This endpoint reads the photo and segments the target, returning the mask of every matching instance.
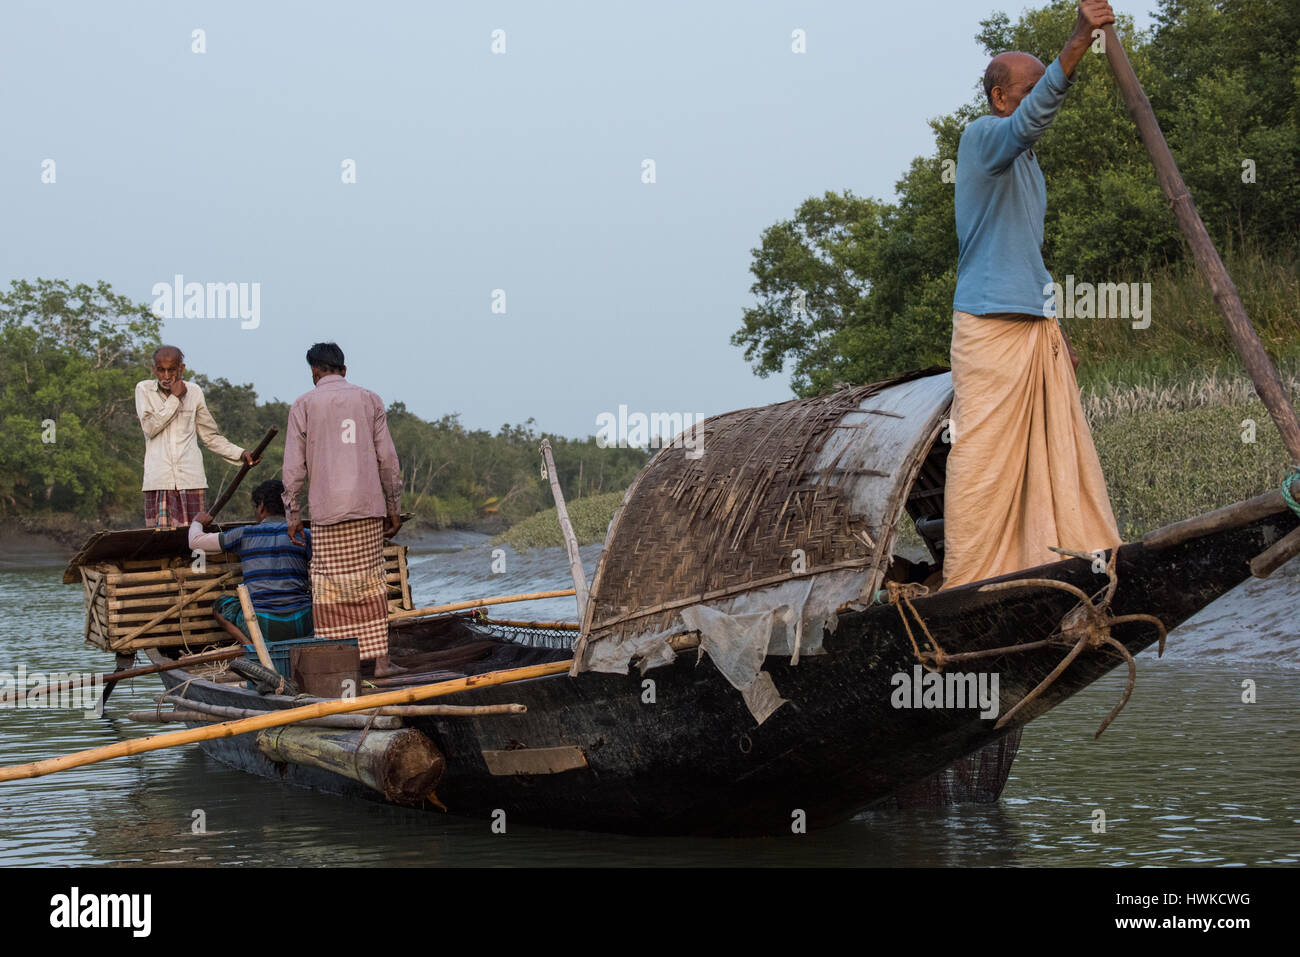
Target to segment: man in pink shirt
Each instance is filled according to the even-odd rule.
[[[374,660],[377,677],[398,672],[388,656],[387,599],[383,562],[383,540],[400,530],[401,476],[396,451],[386,423],[385,405],[377,394],[345,381],[346,367],[343,351],[335,343],[317,343],[306,352],[315,388],[294,401],[289,412],[283,468],[284,502],[290,539],[305,545],[299,502],[304,482],[309,483],[308,503],[312,525],[311,577],[316,638],[357,638],[361,660]]]

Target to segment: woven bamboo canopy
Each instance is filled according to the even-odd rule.
[[[760,722],[782,700],[753,685],[750,669],[725,667],[720,659],[739,654],[751,663],[767,654],[818,654],[823,626],[833,627],[837,608],[871,598],[890,561],[892,542],[907,496],[927,451],[940,432],[952,400],[951,376],[946,369],[932,368],[897,378],[826,395],[724,414],[705,421],[694,436],[683,435],[654,457],[627,493],[612,521],[595,575],[576,652],[575,670],[626,671],[632,662],[645,669],[672,661],[671,636],[700,631],[702,646],[745,696],[767,694],[767,702],[749,702]]]

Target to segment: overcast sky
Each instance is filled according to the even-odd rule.
[[[430,419],[458,411],[467,426],[493,429],[533,417],[542,429],[575,436],[593,434],[601,411],[721,412],[790,398],[788,374],[758,379],[730,339],[752,299],[748,264],[763,230],[826,189],[888,198],[911,158],[933,148],[927,122],[971,97],[985,60],[974,38],[980,19],[1005,6],[974,0],[889,2],[419,3],[6,3],[0,9],[3,223],[0,233],[0,279],[106,280],[136,301],[154,303],[156,283],[259,283],[258,325],[210,315],[167,320],[163,335],[183,348],[192,369],[254,385],[262,397],[290,400],[311,386],[303,352],[314,340],[336,340],[347,353],[350,378]],[[1146,5],[1115,4],[1144,26]],[[806,31],[806,53],[792,52],[794,30]],[[655,183],[642,182],[646,159],[653,160]],[[495,289],[504,292],[504,313],[493,311]]]

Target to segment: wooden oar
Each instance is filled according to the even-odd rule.
[[[1300,420],[1286,393],[1279,374],[1262,345],[1246,313],[1237,291],[1197,211],[1154,114],[1112,25],[1103,27],[1106,54],[1118,88],[1151,156],[1161,188],[1169,202],[1198,266],[1210,285],[1215,303],[1258,394],[1276,425],[1294,464],[1300,465]],[[1252,562],[1252,572],[1262,578],[1300,551],[1300,529],[1295,529]]]
[[[123,680],[213,662],[243,657],[244,653],[242,648],[228,648],[216,650],[182,658],[162,664],[145,666],[102,674],[88,680],[84,678],[46,686],[29,693],[52,694],[98,682],[108,686]]]
[[[389,621],[440,614],[485,606],[549,598],[575,596],[575,589],[564,589],[511,595],[465,601],[419,609],[400,611],[392,613],[387,617]]]
[[[207,514],[214,518],[228,502],[241,483],[252,466],[244,463],[230,484],[222,493]],[[255,460],[259,459],[267,447],[278,433],[278,428],[271,427],[267,432],[259,444],[252,452],[251,457]]]
[[[262,716],[221,723],[210,727],[197,728],[125,741],[63,756],[0,769],[0,782],[37,777],[60,771],[97,763],[117,757],[132,755],[203,741],[234,736],[277,726],[299,723],[312,718],[417,702],[468,690],[564,673],[570,668],[570,661],[560,661],[466,677],[458,680],[346,699],[342,699],[271,712]]]

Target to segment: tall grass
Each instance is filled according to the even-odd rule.
[[[1064,318],[1072,344],[1083,360],[1077,373],[1082,388],[1095,392],[1142,383],[1167,385],[1213,373],[1229,376],[1242,370],[1209,288],[1192,262],[1186,262],[1150,275],[1112,276],[1109,280],[1151,282],[1151,326],[1135,330],[1128,319]],[[1291,364],[1300,359],[1300,256],[1295,246],[1266,251],[1254,246],[1228,248],[1223,259],[1264,347],[1278,363]]]

